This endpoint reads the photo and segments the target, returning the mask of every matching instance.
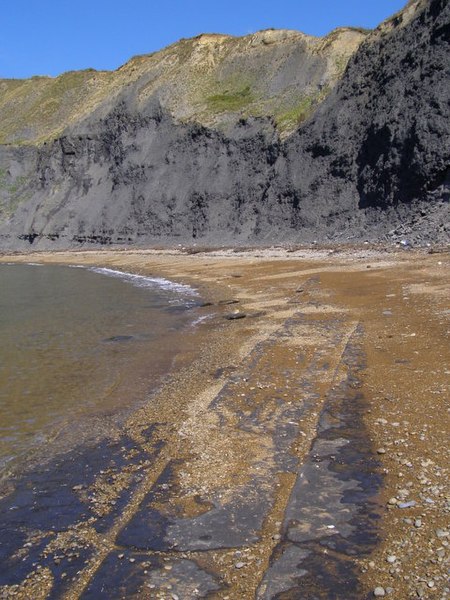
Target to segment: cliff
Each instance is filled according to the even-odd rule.
[[[415,0],[371,33],[346,28],[336,30],[321,40],[290,31],[266,31],[242,38],[220,35],[204,35],[178,43],[152,55],[135,58],[113,73],[89,71],[23,81],[0,80],[0,248],[64,248],[90,244],[223,244],[407,238],[419,242],[447,242],[450,229],[448,218],[450,146],[449,50],[450,6],[445,0]]]

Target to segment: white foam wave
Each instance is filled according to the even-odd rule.
[[[198,292],[189,285],[177,283],[164,278],[139,275],[103,267],[90,267],[88,270],[111,277],[119,278],[129,282],[136,287],[145,288],[158,288],[190,296],[198,296]]]
[[[193,326],[191,327],[195,327],[206,321],[211,319],[212,317],[212,315],[203,315],[194,320],[191,325]]]

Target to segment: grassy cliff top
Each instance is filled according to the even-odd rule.
[[[366,31],[355,28],[338,28],[321,39],[290,30],[266,30],[242,37],[217,34],[203,34],[191,39],[184,39],[160,51],[147,55],[137,56],[115,71],[96,71],[92,69],[68,72],[56,77],[39,76],[24,80],[12,79],[0,79],[0,144],[33,144],[57,137],[66,129],[87,117],[96,109],[114,104],[114,99],[125,89],[130,92],[137,109],[143,109],[155,97],[177,119],[183,121],[196,121],[211,127],[222,127],[242,116],[268,116],[273,117],[281,133],[286,134],[296,128],[300,122],[309,116],[339,80],[349,59],[367,35]]]

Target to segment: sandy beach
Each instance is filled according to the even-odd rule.
[[[152,399],[129,417],[122,431],[110,434],[117,441],[117,456],[109,455],[88,480],[68,485],[72,503],[78,503],[70,519],[47,526],[23,523],[22,535],[6,556],[9,571],[17,572],[17,581],[0,588],[1,598],[218,598],[225,599],[362,598],[387,595],[393,598],[450,598],[448,571],[450,532],[449,447],[450,306],[449,253],[362,247],[341,249],[162,250],[80,251],[1,256],[1,262],[36,262],[103,266],[143,275],[156,275],[194,286],[201,294],[207,316],[186,336],[169,376]],[[58,462],[61,474],[68,465]]]

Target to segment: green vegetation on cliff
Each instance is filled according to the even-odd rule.
[[[105,112],[117,96],[126,89],[134,92],[138,111],[144,109],[147,103],[157,101],[178,120],[185,122],[198,122],[211,128],[220,128],[223,123],[229,123],[229,113],[236,114],[273,117],[278,125],[281,133],[286,135],[313,112],[318,103],[324,99],[323,89],[331,90],[337,83],[349,59],[365,37],[365,33],[348,28],[332,31],[326,38],[314,38],[295,31],[269,30],[242,37],[219,35],[201,35],[189,40],[184,39],[158,52],[135,57],[114,72],[98,72],[92,69],[65,73],[58,77],[36,77],[26,80],[0,80],[0,144],[34,144],[58,137],[69,127],[80,122],[102,106]]]
[[[213,95],[208,97],[208,105],[211,110],[216,112],[235,111],[241,110],[247,106],[254,100],[249,86],[247,86],[236,92],[225,92],[222,94]]]

